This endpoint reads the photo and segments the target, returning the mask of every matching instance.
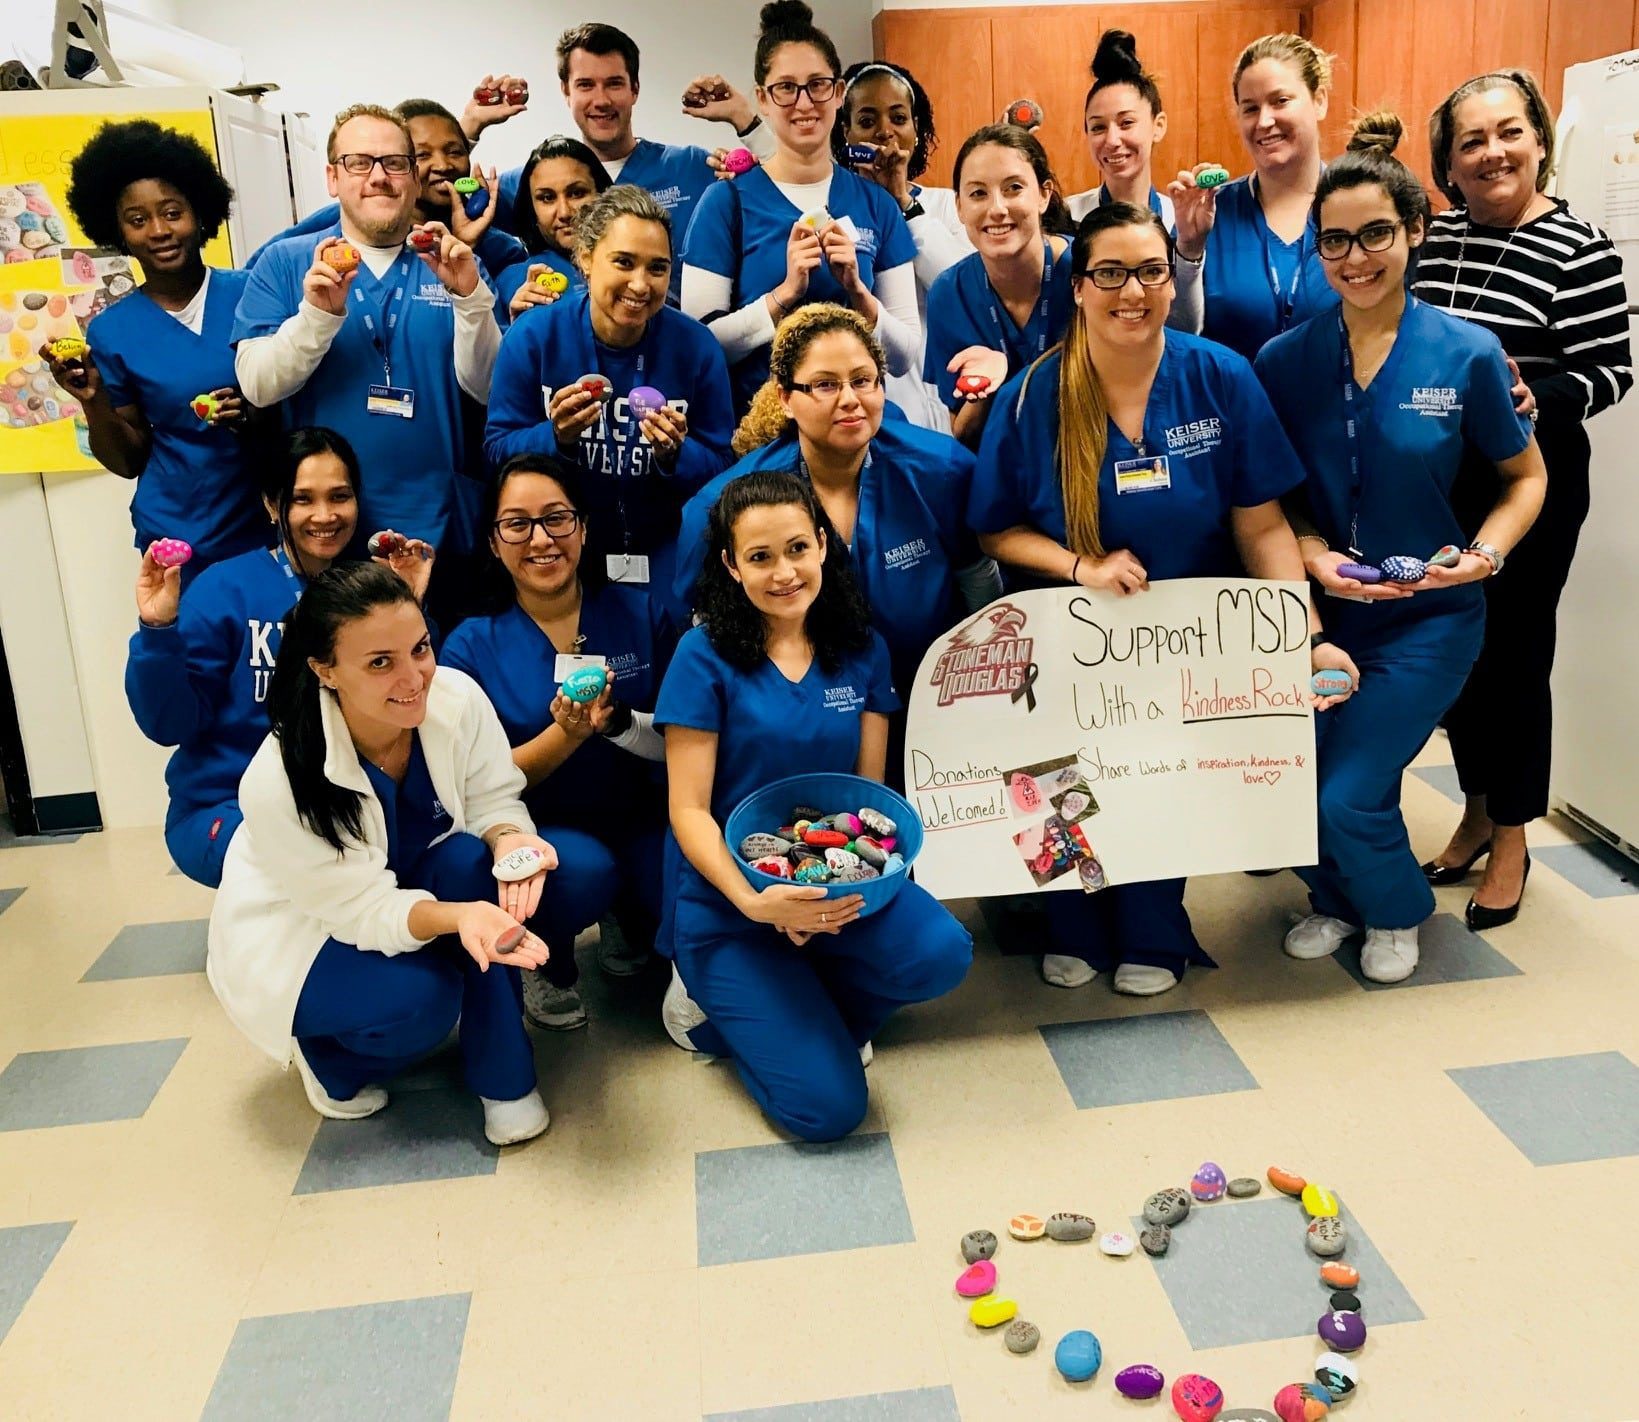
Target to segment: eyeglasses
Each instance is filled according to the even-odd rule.
[[[414,161],[410,155],[401,153],[380,155],[358,153],[339,154],[334,163],[353,176],[368,176],[376,165],[380,165],[384,173],[390,176],[405,176],[412,171]]]
[[[540,526],[548,536],[555,540],[565,539],[573,534],[582,519],[578,510],[559,509],[538,517],[511,516],[496,521],[493,527],[501,541],[510,544],[525,544],[532,540],[534,527]]]
[[[868,375],[857,375],[845,382],[827,378],[805,383],[792,381],[789,390],[808,394],[819,400],[834,400],[839,398],[845,383],[858,396],[862,397],[878,389],[881,383],[880,375],[875,372]]]
[[[1352,247],[1358,243],[1363,252],[1372,253],[1385,251],[1393,245],[1398,229],[1405,224],[1400,220],[1390,221],[1385,220],[1369,223],[1355,232],[1332,229],[1318,233],[1316,247],[1321,257],[1329,261],[1340,261],[1348,256]]]
[[[764,90],[778,107],[794,107],[800,94],[806,94],[813,104],[823,104],[831,99],[839,86],[839,80],[831,76],[820,76],[799,85],[792,81],[781,81],[765,86]]]
[[[1141,286],[1151,288],[1166,284],[1173,276],[1173,266],[1167,262],[1150,262],[1134,266],[1107,264],[1087,268],[1079,274],[1090,281],[1095,287],[1102,290],[1115,291],[1124,288],[1130,278],[1136,277]]]

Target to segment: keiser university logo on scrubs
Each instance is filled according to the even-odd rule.
[[[864,705],[864,696],[851,684],[844,685],[831,685],[824,688],[824,709],[844,714],[849,714],[859,711]]]
[[[1028,697],[1028,709],[1034,709],[1033,685],[1038,671],[1032,659],[1033,639],[1023,635],[1027,615],[1011,603],[1003,602],[990,606],[952,634],[936,662],[929,684],[939,687],[938,705],[945,706],[960,698],[1007,693],[1014,701]]]
[[[912,569],[931,554],[931,550],[926,540],[919,537],[883,551],[882,559],[887,571],[902,571]]]
[[[1410,391],[1410,400],[1399,403],[1399,409],[1412,411],[1422,416],[1445,417],[1461,413],[1463,406],[1458,397],[1459,393],[1455,387],[1414,387]]]

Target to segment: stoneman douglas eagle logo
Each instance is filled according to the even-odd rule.
[[[1033,639],[1023,635],[1027,614],[1009,602],[1000,602],[982,611],[950,636],[947,647],[938,657],[930,681],[939,688],[938,705],[945,706],[960,698],[1007,693],[1014,701],[1028,697],[1028,709],[1034,710],[1033,686],[1037,669],[1032,660]]]

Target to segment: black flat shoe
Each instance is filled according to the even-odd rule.
[[[1479,858],[1489,854],[1492,843],[1488,840],[1478,846],[1463,864],[1452,866],[1442,866],[1434,859],[1421,865],[1421,871],[1429,884],[1436,887],[1457,884],[1465,878]]]
[[[1471,897],[1465,911],[1465,920],[1469,930],[1478,933],[1511,923],[1517,918],[1531,867],[1531,859],[1527,852],[1520,895],[1512,905],[1504,908],[1491,908],[1478,905]]]

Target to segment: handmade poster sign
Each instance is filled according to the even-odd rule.
[[[1312,864],[1316,857],[1314,725],[1307,694],[1310,675],[1307,586],[1232,578],[1167,580],[1129,598],[1077,588],[1030,590],[991,604],[931,646],[919,669],[909,711],[905,766],[907,793],[928,833],[915,871],[919,884],[941,898],[1078,890],[1177,876]]]

